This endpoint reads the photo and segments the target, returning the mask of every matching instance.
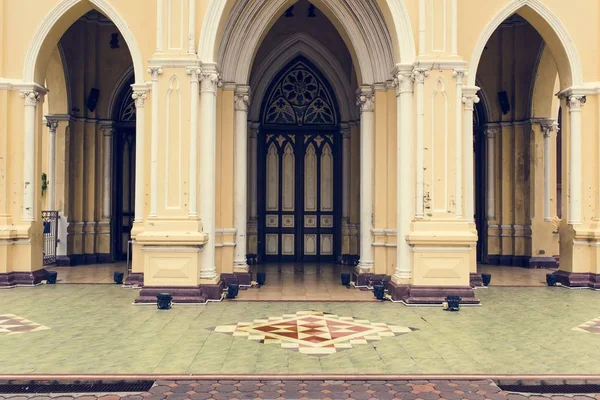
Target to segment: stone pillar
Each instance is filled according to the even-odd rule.
[[[474,196],[474,156],[473,133],[473,120],[474,104],[479,103],[479,98],[476,94],[479,88],[465,88],[463,90],[463,102],[464,106],[463,123],[464,136],[463,139],[463,146],[464,168],[463,175],[465,179],[464,191],[465,195],[465,217],[468,222],[474,222],[474,204],[475,200]]]
[[[135,101],[136,111],[136,149],[135,172],[135,203],[134,228],[131,235],[135,238],[136,228],[141,227],[143,221],[144,213],[145,181],[145,120],[145,110],[144,106],[147,95],[147,88],[134,87],[132,97]]]
[[[238,86],[235,93],[235,134],[234,141],[235,145],[234,158],[234,223],[236,231],[236,242],[233,271],[240,273],[248,273],[247,258],[247,194],[248,143],[248,109],[250,100],[249,87],[245,86]]]
[[[150,207],[149,217],[157,217],[158,203],[158,169],[159,139],[159,117],[158,104],[159,100],[158,89],[159,85],[158,78],[163,72],[162,68],[158,67],[153,67],[148,69],[152,79],[152,100],[151,104],[152,112],[151,153],[151,164]]]
[[[568,223],[572,225],[582,224],[582,180],[581,176],[582,172],[582,166],[581,159],[582,155],[581,140],[582,133],[581,114],[581,110],[586,101],[586,96],[569,96],[568,102],[570,117],[570,148],[569,161],[569,208]]]
[[[429,75],[429,71],[425,69],[414,69],[413,76],[416,85],[416,139],[415,146],[416,160],[415,164],[416,176],[416,211],[415,213],[416,219],[424,219],[424,180],[425,176],[424,163],[424,149],[425,109],[424,88],[425,78]]]
[[[202,154],[200,169],[200,182],[202,195],[200,213],[204,233],[208,234],[208,240],[203,249],[201,255],[200,276],[201,280],[213,280],[217,279],[215,264],[215,244],[216,224],[215,220],[216,182],[216,104],[217,89],[220,84],[220,78],[215,64],[203,64],[200,76],[201,85],[200,114],[200,150]]]
[[[531,255],[528,262],[528,266],[539,268],[557,267],[557,262],[554,256],[554,226],[551,220],[551,212],[550,208],[552,195],[551,194],[551,173],[550,166],[555,165],[555,160],[550,151],[550,145],[551,137],[556,125],[553,119],[532,119],[531,124],[531,133],[529,151],[530,168],[529,179],[529,201],[531,213],[530,225],[531,229],[531,239],[527,254]]]
[[[350,254],[350,248],[349,229],[348,225],[350,222],[350,195],[351,197],[350,188],[350,155],[351,151],[350,140],[350,126],[346,123],[342,123],[341,126],[342,148],[342,198],[343,196],[342,205],[342,231],[343,233],[341,255]]]
[[[486,197],[486,216],[487,220],[495,220],[495,181],[496,177],[495,166],[495,144],[496,136],[498,133],[498,128],[487,128],[485,132],[486,140],[486,190],[487,188]]]
[[[58,120],[54,119],[47,115],[46,119],[49,130],[49,147],[48,151],[49,155],[48,160],[49,165],[48,181],[49,179],[48,196],[48,209],[55,212],[56,206],[56,137],[56,133],[58,126]]]
[[[542,121],[541,125],[544,142],[543,148],[544,146],[543,168],[544,172],[544,195],[543,199],[544,205],[544,221],[549,222],[551,221],[551,190],[553,189],[551,186],[551,165],[552,167],[550,149],[552,133],[556,130],[557,126],[555,120]]]
[[[413,96],[414,76],[406,71],[399,71],[395,77],[397,101],[397,187],[397,259],[394,280],[400,284],[408,284],[412,275],[412,264],[411,247],[407,241],[412,220],[415,213],[414,179],[413,158]]]
[[[465,70],[453,70],[453,75],[456,80],[456,107],[457,111],[455,116],[456,120],[456,127],[455,138],[456,142],[455,151],[455,168],[456,172],[455,187],[455,213],[457,219],[463,219],[463,177],[461,172],[463,163],[462,124],[462,103],[462,93],[463,81],[465,74]],[[456,8],[456,3],[452,5]]]
[[[36,184],[35,173],[35,136],[36,110],[37,104],[40,98],[40,93],[34,90],[24,90],[19,93],[25,101],[25,110],[24,114],[25,120],[24,124],[25,130],[24,134],[23,169],[23,204],[22,217],[23,221],[27,221],[32,222],[36,220],[35,200],[35,196],[39,188]]]
[[[186,73],[191,76],[191,105],[190,128],[190,151],[189,155],[190,159],[189,170],[189,205],[188,214],[190,218],[197,218],[198,214],[197,208],[198,204],[197,196],[198,190],[197,178],[198,170],[197,166],[198,164],[198,113],[199,87],[199,78],[201,71],[201,69],[197,67],[191,67],[186,69]]]
[[[102,213],[102,218],[110,220],[112,212],[111,206],[112,182],[112,154],[113,148],[112,148],[114,129],[113,125],[103,125],[101,128],[103,136],[103,185],[102,206],[103,204]]]
[[[249,189],[249,218],[247,231],[249,238],[249,252],[255,254],[257,253],[258,230],[257,211],[258,213],[257,198],[258,194],[257,179],[257,158],[258,146],[257,139],[259,131],[259,123],[251,123],[249,126],[249,178],[250,185]]]
[[[373,140],[375,123],[374,119],[375,97],[372,87],[361,87],[359,90],[357,103],[360,107],[361,116],[360,119],[360,141],[361,143],[360,162],[360,261],[358,267],[359,273],[367,273],[372,272],[374,266],[373,257],[372,237],[373,219],[373,157],[374,145]]]

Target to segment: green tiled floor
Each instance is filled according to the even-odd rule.
[[[248,302],[232,301],[199,306],[176,306],[168,311],[160,311],[151,306],[131,306],[137,291],[104,285],[56,285],[0,291],[0,314],[14,314],[50,328],[50,330],[0,337],[0,374],[23,373],[191,373],[393,373],[588,374],[600,374],[600,362],[597,357],[600,335],[573,330],[576,326],[600,316],[600,292],[557,288],[490,288],[476,291],[484,306],[475,308],[463,308],[457,313],[444,312],[438,307],[410,307],[389,303],[336,303]],[[314,357],[233,336],[214,332],[206,328],[309,310],[322,311],[419,329],[413,332],[326,356]]]

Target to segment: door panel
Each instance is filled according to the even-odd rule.
[[[114,204],[113,233],[114,231],[113,240],[114,256],[115,260],[126,260],[128,243],[133,225],[134,216],[135,174],[135,129],[125,128],[117,129],[115,144],[114,145],[115,163],[114,174],[115,178],[114,195],[115,200]]]
[[[294,131],[294,133],[279,132],[264,134],[264,159],[263,179],[258,180],[264,183],[262,190],[264,194],[263,215],[264,260],[268,262],[281,262],[312,261],[316,262],[331,261],[335,260],[335,235],[336,231],[335,214],[335,167],[333,134],[311,133]]]

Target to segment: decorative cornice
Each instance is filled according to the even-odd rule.
[[[340,133],[342,137],[342,139],[349,139],[350,137],[351,132],[351,128],[349,123],[341,123],[340,126]]]
[[[467,76],[467,71],[464,69],[454,69],[452,74],[455,79],[456,77],[457,83],[458,85],[462,85],[464,77]]]
[[[248,127],[249,127],[248,131],[249,137],[253,139],[257,138],[260,126],[260,123],[256,122],[251,122],[253,123],[249,123]]]
[[[474,104],[479,103],[480,99],[476,94],[480,88],[473,86],[471,87],[463,87],[463,94],[462,101],[464,105],[464,110],[474,111]]]
[[[105,124],[107,125],[102,125],[100,126],[103,136],[112,136],[115,132],[116,131],[115,127],[111,124]]]
[[[439,70],[466,70],[468,63],[464,61],[454,60],[433,60],[429,61],[425,60],[420,60],[413,64],[414,68],[418,69]]]
[[[148,60],[148,64],[150,67],[169,68],[188,68],[199,67],[201,64],[200,60],[194,57],[174,58],[167,58],[156,58]]]

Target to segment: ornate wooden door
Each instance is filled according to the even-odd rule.
[[[266,261],[288,262],[297,261],[312,261],[317,262],[334,261],[335,257],[336,208],[335,181],[334,134],[306,133],[300,131],[293,133],[270,133],[265,135],[264,176],[264,255]]]
[[[336,138],[339,134],[333,97],[319,72],[304,59],[300,58],[290,63],[277,77],[265,97],[259,138],[259,255],[265,262],[327,262],[336,260],[340,224],[337,204],[342,199],[335,188],[341,184],[336,178],[341,170],[341,159],[336,158]]]

